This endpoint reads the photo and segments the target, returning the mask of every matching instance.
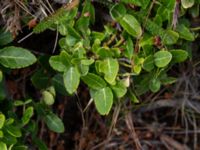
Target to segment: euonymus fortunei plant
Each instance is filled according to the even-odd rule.
[[[118,3],[113,3],[109,1],[96,1],[108,8],[110,18],[107,20],[103,17],[107,22],[103,26],[103,30],[95,30],[91,27],[95,24],[95,19],[99,19],[95,14],[95,9],[91,1],[87,0],[79,3],[82,5],[67,8],[71,5],[62,8],[56,13],[41,22],[34,29],[35,34],[48,29],[57,29],[62,36],[59,40],[60,53],[50,57],[49,62],[50,66],[57,72],[52,79],[52,83],[57,90],[63,93],[74,94],[82,81],[88,86],[91,97],[94,101],[97,110],[101,115],[105,115],[109,113],[114,103],[127,97],[133,98],[134,102],[137,98],[136,97],[148,91],[157,92],[162,85],[170,84],[175,82],[176,78],[167,76],[167,71],[176,63],[184,62],[188,57],[189,43],[195,39],[195,34],[190,31],[189,26],[189,21],[181,17],[187,10],[186,9],[195,5],[185,1],[178,2],[174,0],[166,1],[167,0],[153,1],[148,0],[142,1],[132,1],[122,0]],[[181,8],[183,12],[176,14],[177,6]],[[78,8],[82,8],[81,15],[77,18]],[[150,13],[155,12],[154,15]]]

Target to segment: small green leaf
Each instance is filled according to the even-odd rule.
[[[104,73],[104,77],[107,82],[111,84],[114,84],[115,83],[115,79],[118,73],[119,69],[119,65],[117,59],[109,58],[105,59],[104,61],[100,62],[100,72]]]
[[[172,62],[175,63],[179,63],[185,61],[188,57],[188,52],[184,50],[178,49],[172,49],[174,50],[170,50],[170,52],[172,55]]]
[[[149,55],[149,56],[145,58],[144,62],[142,68],[143,66],[143,69],[149,72],[153,70],[155,66],[154,65],[154,59],[153,55]]]
[[[5,143],[0,141],[0,150],[7,150],[7,147]]]
[[[52,68],[57,71],[62,72],[63,72],[68,69],[70,65],[70,61],[71,57],[64,51],[63,50],[60,54],[60,55],[55,56],[51,56],[50,60],[49,58],[49,63]]]
[[[5,120],[6,119],[4,114],[0,113],[0,129],[4,126]]]
[[[64,131],[64,125],[62,121],[58,116],[51,112],[49,113],[44,116],[44,120],[47,125],[49,129],[57,133],[63,133]]]
[[[32,83],[35,87],[39,89],[43,89],[47,87],[49,82],[50,77],[48,77],[48,75],[44,70],[40,69],[38,70],[32,75],[31,79]]]
[[[164,35],[162,35],[162,39],[164,44],[169,45],[175,44],[179,38],[179,34],[177,32],[170,30],[168,30],[164,32]]]
[[[106,83],[101,77],[97,75],[92,73],[89,73],[85,76],[81,77],[81,78],[83,81],[85,83],[91,88],[96,90],[101,89],[105,87],[106,87]]]
[[[11,46],[10,47],[6,47],[2,49],[0,49],[0,63],[4,66],[12,69],[23,68],[31,65],[36,62],[37,59],[36,58],[33,54],[29,52],[29,50],[22,48]]]
[[[15,126],[11,125],[7,126],[6,127],[6,131],[11,135],[15,137],[21,137],[22,135],[22,134],[19,128]]]
[[[194,5],[195,1],[196,0],[181,0],[181,3],[184,9],[185,8],[186,9],[192,7]]]
[[[54,94],[51,94],[48,90],[47,92],[46,90],[42,92],[42,99],[45,103],[47,105],[53,105],[55,101],[55,99],[53,95]]]
[[[135,94],[129,89],[127,93],[127,95],[134,104],[135,104],[139,103],[139,100]]]
[[[178,24],[176,28],[176,31],[179,32],[180,38],[190,41],[194,41],[195,39],[194,34],[191,32],[190,31],[186,26],[182,24]]]
[[[4,136],[3,130],[2,132],[0,129],[0,138],[3,138]]]
[[[45,142],[40,139],[34,136],[32,138],[33,143],[37,146],[39,150],[48,150],[48,149],[45,143],[43,143]]]
[[[160,79],[162,84],[165,85],[167,85],[175,83],[177,80],[177,78],[173,77],[166,77],[162,79]]]
[[[156,66],[160,68],[167,66],[170,62],[172,58],[172,54],[170,52],[161,50],[161,51],[156,52],[154,55],[154,61]]]
[[[3,73],[0,69],[0,83],[3,79]]]
[[[95,92],[94,97],[94,101],[97,111],[102,115],[106,115],[110,112],[113,102],[113,94],[110,88],[109,87],[105,87],[105,88],[99,90]]]
[[[138,74],[136,75],[140,74],[140,73],[142,70],[142,66],[140,65],[134,65],[133,68],[134,73]]]
[[[135,17],[131,15],[127,14],[122,18],[121,18],[119,22],[121,26],[125,29],[125,31],[131,35],[136,38],[139,38],[142,34],[142,29],[139,23]]]
[[[127,90],[126,86],[124,85],[123,81],[118,81],[116,84],[116,85],[111,86],[111,87],[113,91],[116,96],[116,97],[120,98],[124,96],[126,94]]]
[[[12,150],[28,150],[28,146],[22,145],[17,145],[13,147],[12,146]]]
[[[27,108],[24,113],[22,118],[22,122],[23,126],[27,124],[27,122],[28,124],[30,120],[34,113],[33,109],[34,108],[30,106],[30,107]]]
[[[126,9],[124,5],[122,4],[116,4],[111,8],[110,13],[111,17],[115,20],[119,21],[126,13]]]
[[[126,48],[124,53],[127,58],[131,59],[133,55],[134,45],[133,47],[133,42],[131,38],[132,37],[128,37],[128,38],[126,42]]]
[[[13,37],[11,33],[9,32],[3,31],[5,30],[0,30],[0,46],[2,46],[6,45],[11,42],[13,41]]]
[[[160,90],[161,84],[160,80],[156,79],[152,79],[150,82],[149,87],[152,92],[158,92]]]
[[[56,92],[57,92],[65,96],[68,95],[68,94],[65,87],[64,86],[63,76],[60,74],[55,75],[52,79],[52,83],[55,88]]]
[[[77,68],[78,67],[70,67],[69,70],[65,71],[63,77],[64,81],[64,85],[69,94],[73,94],[77,89],[80,81],[80,74]]]

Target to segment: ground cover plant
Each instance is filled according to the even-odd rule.
[[[177,91],[184,89],[185,91],[184,98],[189,97],[186,93],[190,90],[196,100],[199,95],[197,91],[199,87],[199,74],[196,70],[197,78],[193,78],[195,83],[194,85],[187,76],[191,71],[182,72],[186,76],[178,77],[176,72],[182,73],[181,66],[185,61],[190,62],[197,61],[193,67],[198,71],[198,59],[194,55],[198,54],[199,47],[198,43],[199,37],[199,0],[112,0],[72,0],[63,2],[58,0],[54,1],[23,1],[25,2],[7,0],[1,4],[1,18],[2,22],[0,34],[0,150],[34,149],[37,148],[42,150],[52,148],[51,144],[47,145],[43,133],[49,131],[53,139],[58,139],[59,135],[65,132],[65,122],[63,116],[66,98],[75,97],[78,106],[77,110],[81,112],[83,127],[84,125],[84,116],[92,113],[105,118],[109,118],[112,113],[114,121],[105,123],[109,130],[108,135],[111,135],[118,118],[120,114],[126,116],[126,123],[132,132],[134,141],[137,149],[142,149],[142,145],[138,142],[134,131],[130,113],[126,113],[127,109],[118,109],[128,107],[132,111],[147,112],[146,101],[152,96],[166,93],[165,98],[171,98],[173,94],[179,98],[181,97]],[[184,100],[184,105],[176,101],[165,104],[162,101],[157,101],[148,111],[161,106],[161,103],[165,106],[171,107],[179,105],[184,106],[181,112],[187,107],[190,113],[199,113],[198,107],[193,106],[195,103]],[[38,50],[33,50],[23,43],[34,36],[39,40],[39,42],[31,41],[31,45]],[[42,49],[43,32],[47,41],[47,50]],[[166,88],[170,87],[171,84],[177,84],[175,91],[166,92]],[[169,137],[161,136],[162,143],[168,143]],[[88,149],[82,145],[80,141],[76,149]],[[54,33],[53,40],[48,37],[49,33]],[[23,35],[20,31],[29,32],[28,36]],[[193,147],[199,146],[195,142]],[[188,83],[183,85],[184,80]],[[59,113],[63,115],[56,115]]]

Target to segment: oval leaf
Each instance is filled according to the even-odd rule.
[[[156,66],[160,68],[167,66],[170,62],[172,58],[172,54],[170,52],[166,51],[159,51],[155,53],[154,56],[154,61]]]
[[[45,114],[44,120],[50,130],[51,130],[58,133],[63,133],[64,131],[64,125],[62,121],[58,116],[51,112],[49,113],[46,115]]]
[[[0,150],[7,150],[7,147],[5,143],[0,141]]]
[[[185,61],[188,57],[188,52],[184,50],[178,49],[173,49],[175,50],[170,50],[170,52],[172,55],[172,61],[173,63],[177,63]]]
[[[111,86],[111,87],[116,97],[120,98],[124,96],[126,94],[127,90],[126,86],[124,85],[123,81],[119,81],[115,84],[117,85]]]
[[[161,82],[160,81],[156,79],[152,79],[149,85],[150,90],[153,92],[158,92],[159,91],[161,86]]]
[[[185,8],[186,9],[192,7],[194,4],[195,0],[181,0],[181,3],[184,9]]]
[[[5,120],[5,115],[1,113],[0,114],[0,129],[4,126]]]
[[[142,66],[144,70],[148,71],[149,72],[154,69],[155,65],[154,67],[154,59],[153,55],[148,55],[150,56],[146,57],[143,63],[143,66]]]
[[[65,71],[63,77],[64,81],[64,85],[69,94],[73,94],[76,90],[78,87],[80,80],[80,73],[79,73],[77,68],[75,67],[70,67],[69,70]]]
[[[23,115],[22,120],[23,125],[25,125],[31,120],[29,119],[33,116],[34,110],[33,112],[33,107],[29,106],[31,107],[28,107],[25,111]]]
[[[6,47],[2,49],[0,49],[0,62],[3,66],[13,69],[19,68],[23,68],[31,65],[37,61],[35,60],[37,60],[35,56],[26,49],[12,46],[8,47]]]
[[[161,37],[163,41],[164,44],[169,45],[175,44],[179,38],[179,34],[177,32],[170,30],[166,30],[168,31],[165,31],[163,35]]]
[[[121,25],[125,30],[127,32],[134,37],[139,38],[142,34],[142,29],[139,23],[135,17],[131,15],[127,14],[125,15],[124,16],[122,19],[121,18],[119,22]]]
[[[106,115],[110,112],[113,102],[113,94],[110,88],[108,87],[101,89],[95,92],[94,97],[94,101],[97,111],[102,115]]]
[[[19,128],[12,125],[8,125],[10,126],[6,126],[6,129],[8,133],[14,137],[21,137],[22,135],[22,134]]]
[[[117,4],[115,5],[111,8],[110,13],[111,17],[115,20],[118,20],[122,18],[126,13],[126,9],[124,5],[122,4]]]
[[[119,65],[117,60],[112,58],[107,58],[109,59],[106,59],[102,62],[100,62],[100,72],[104,73],[104,77],[107,82],[111,84],[115,83],[115,79],[118,73],[119,69]]]
[[[81,77],[81,78],[83,81],[85,83],[91,88],[96,90],[101,89],[105,87],[106,87],[106,83],[101,77],[97,75],[92,73],[89,73],[85,76]]]

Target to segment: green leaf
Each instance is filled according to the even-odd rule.
[[[0,84],[0,101],[4,100],[6,97],[6,89],[5,85],[3,81],[1,81]]]
[[[3,31],[5,30],[0,30],[0,46],[2,46],[6,45],[11,42],[13,41],[13,37],[11,33],[9,32]]]
[[[127,93],[127,95],[134,104],[139,103],[139,100],[135,94],[129,89]]]
[[[0,62],[3,66],[13,69],[19,68],[23,68],[31,65],[37,61],[35,60],[37,60],[35,56],[26,49],[12,46],[8,47],[6,47],[2,49],[0,49]]]
[[[92,73],[88,73],[86,76],[82,76],[81,78],[85,84],[86,84],[91,88],[96,90],[101,89],[105,87],[106,87],[106,83],[101,77],[97,75]]]
[[[71,58],[67,52],[63,51],[59,54],[61,55],[53,56],[52,55],[50,59],[49,60],[50,66],[55,70],[60,72],[64,72],[66,70],[70,67],[70,62]]]
[[[127,41],[126,42],[126,48],[124,53],[127,58],[131,59],[133,55],[133,53],[134,47],[133,42],[131,38],[132,37],[128,37]]]
[[[5,120],[5,115],[1,113],[0,114],[0,129],[4,126]]]
[[[80,81],[80,74],[77,68],[78,67],[70,67],[69,70],[65,71],[63,77],[64,81],[64,85],[69,94],[73,94],[77,89]]]
[[[23,126],[27,124],[27,122],[28,124],[30,120],[34,113],[33,108],[32,106],[31,106],[27,108],[24,113],[22,118],[22,122]]]
[[[177,43],[177,41],[179,38],[179,34],[176,32],[171,30],[167,30],[162,36],[163,43],[167,45],[171,45]]]
[[[100,66],[99,70],[100,69],[99,71],[103,73],[104,73],[104,77],[107,82],[111,84],[114,84],[115,83],[115,79],[118,73],[119,69],[119,65],[117,59],[109,58],[105,59],[104,61],[100,62]]]
[[[120,98],[124,96],[126,94],[127,90],[126,86],[124,85],[123,81],[118,81],[116,84],[116,85],[111,86],[111,87],[113,91],[116,96],[116,97]]]
[[[156,66],[160,68],[167,66],[170,62],[172,58],[172,54],[170,52],[161,50],[161,51],[156,52],[154,55],[154,61]]]
[[[172,55],[172,62],[175,63],[179,63],[185,61],[188,57],[188,52],[184,50],[178,49],[172,49],[174,50],[170,50],[170,52]]]
[[[116,4],[111,8],[110,13],[111,17],[115,20],[119,21],[126,13],[126,9],[124,5],[122,4]]]
[[[167,85],[175,83],[177,80],[177,78],[173,77],[167,77],[160,79],[160,80],[163,85]]]
[[[186,26],[182,24],[178,24],[176,28],[176,31],[179,32],[180,38],[190,41],[194,41],[195,39],[195,37],[194,36]]]
[[[0,138],[3,138],[4,137],[4,133],[0,130]]]
[[[6,131],[11,135],[15,137],[21,137],[22,135],[22,134],[19,128],[15,126],[11,125],[7,126],[6,127]]]
[[[113,94],[110,88],[109,87],[105,87],[105,88],[99,90],[95,92],[94,97],[94,101],[97,111],[102,115],[106,115],[110,112],[113,102]]]
[[[44,116],[44,120],[47,125],[49,129],[57,133],[63,133],[64,131],[64,125],[62,121],[58,116],[51,112],[49,113]]]
[[[48,150],[48,149],[45,143],[43,143],[45,142],[40,139],[34,136],[32,138],[34,144],[37,145],[38,149],[41,150]]]
[[[127,14],[125,15],[124,16],[124,17],[119,20],[120,25],[124,28],[126,32],[133,36],[133,37],[138,38],[142,35],[142,29],[139,23],[135,17],[131,15]]]
[[[47,92],[46,90],[42,92],[42,98],[41,98],[45,103],[47,105],[53,105],[55,101],[55,99],[53,95],[54,94],[51,94],[48,90]]]
[[[3,79],[3,73],[0,69],[0,83]]]
[[[64,88],[64,84],[63,75],[59,74],[55,75],[52,79],[52,83],[55,88],[56,92],[57,92],[65,96],[68,95],[68,94],[65,87]]]
[[[155,66],[154,65],[154,59],[153,55],[148,55],[150,56],[146,57],[143,63],[143,66],[142,66],[144,70],[148,71],[149,72],[153,70]]]
[[[13,147],[12,146],[12,150],[28,150],[28,146],[22,145],[17,145]]]
[[[7,147],[5,143],[0,141],[0,150],[7,150]]]
[[[31,79],[32,83],[35,87],[39,89],[43,89],[47,87],[48,86],[50,77],[48,75],[45,71],[45,70],[40,69],[38,70],[32,75]]]
[[[181,3],[184,9],[185,8],[186,9],[192,7],[194,5],[195,1],[196,0],[181,0]]]
[[[149,86],[150,90],[153,92],[158,92],[160,90],[161,84],[160,80],[154,78],[154,79],[151,80]]]

